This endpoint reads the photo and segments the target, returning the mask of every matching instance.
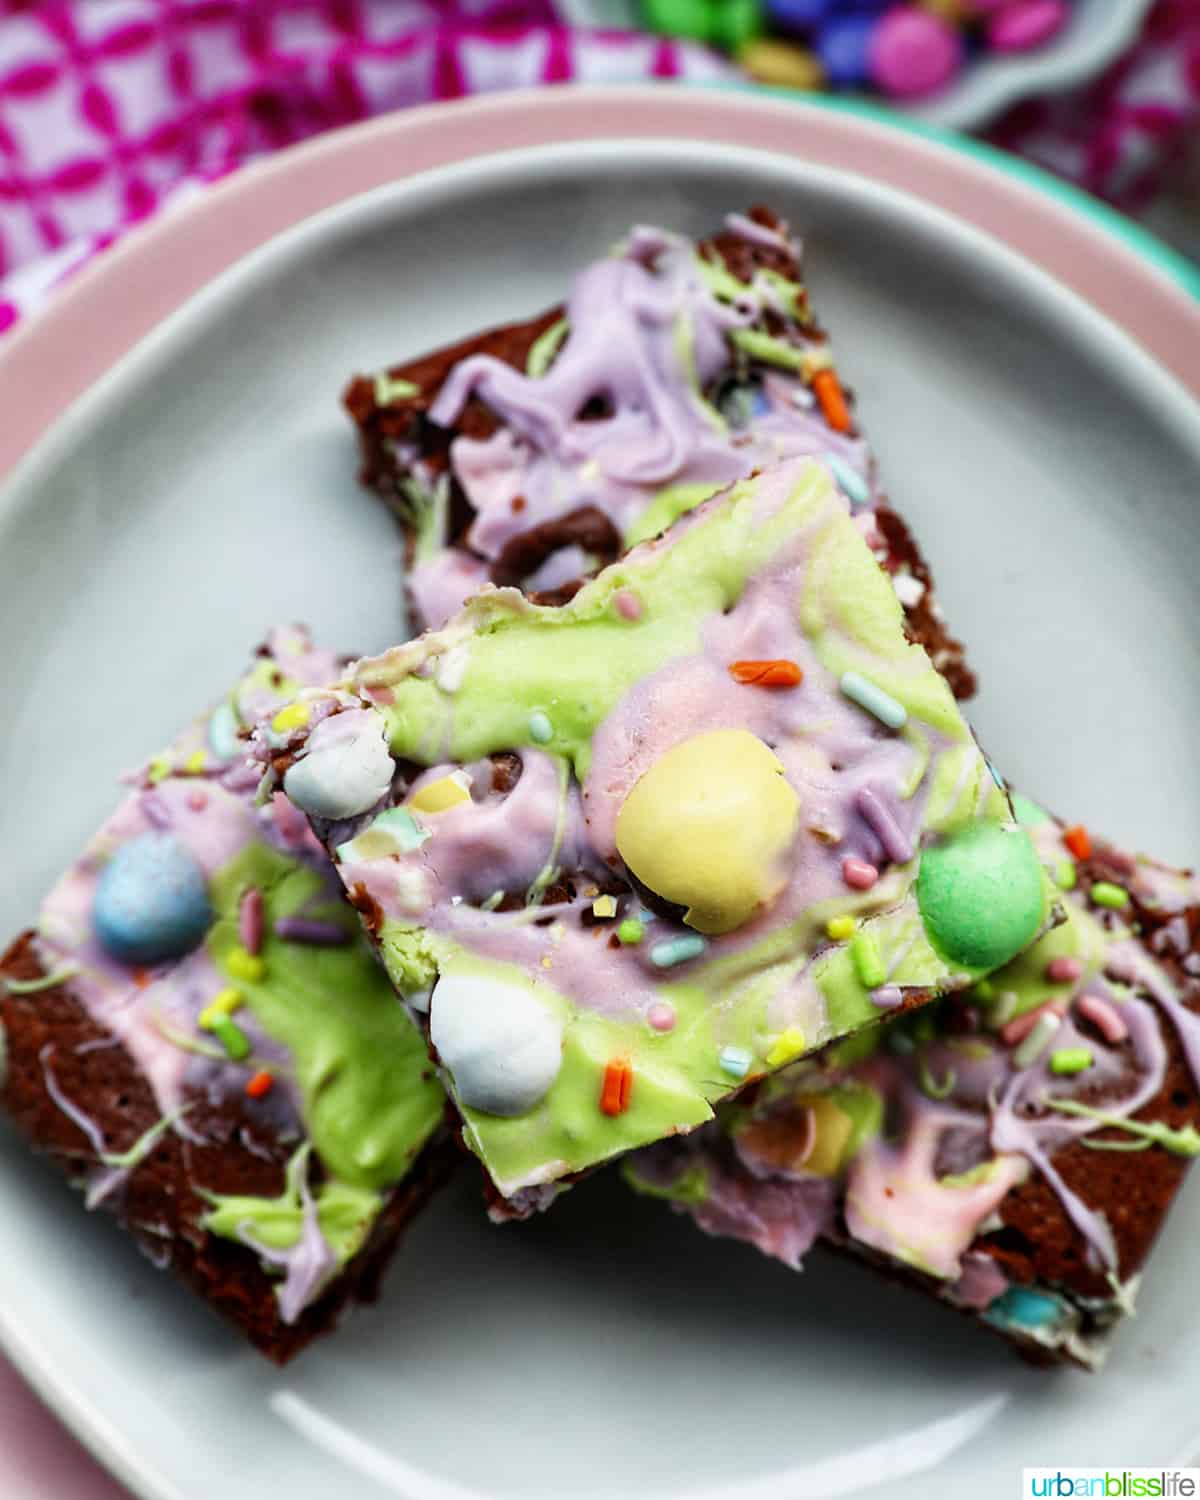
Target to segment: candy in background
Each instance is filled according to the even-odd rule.
[[[246,162],[325,130],[406,106],[508,88],[558,84],[672,80],[702,83],[737,74],[731,62],[697,45],[664,37],[569,27],[552,0],[45,0],[0,0],[0,335],[33,311],[62,280],[140,221]],[[1060,98],[1031,100],[1010,111],[990,132],[991,138],[1126,208],[1145,208],[1200,129],[1200,0],[1157,0],[1136,46],[1101,78]]]

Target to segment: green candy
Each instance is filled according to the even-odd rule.
[[[917,882],[917,901],[930,942],[950,962],[976,969],[993,970],[1015,957],[1034,939],[1046,918],[1046,898],[1041,869],[1028,833],[1023,829],[980,822],[923,851]]]
[[[648,29],[663,34],[714,44],[732,52],[763,31],[763,7],[759,0],[642,0],[642,17]]]

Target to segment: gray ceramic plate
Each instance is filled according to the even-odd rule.
[[[223,687],[270,621],[301,616],[344,649],[384,647],[402,627],[391,523],[354,485],[354,448],[334,400],[345,376],[550,302],[574,267],[639,218],[700,231],[730,207],[766,198],[808,228],[811,280],[901,509],[913,520],[937,572],[944,602],[986,684],[974,718],[995,759],[1032,795],[1119,838],[1182,862],[1200,847],[1195,580],[1200,576],[1200,411],[1122,334],[995,243],[900,194],[779,157],[679,143],[564,146],[470,163],[382,190],[323,215],[257,252],[166,323],[60,423],[0,495],[0,701],[7,705],[0,761],[0,927],[15,930],[109,804],[111,779]],[[1022,1464],[1177,1463],[1197,1450],[1200,1319],[1192,1267],[1200,1204],[1187,1194],[1156,1257],[1140,1309],[1103,1378],[1028,1369],[954,1315],[821,1257],[799,1278],[737,1246],[715,1243],[606,1179],[588,1183],[537,1224],[489,1230],[469,1175],[416,1226],[379,1309],[281,1375],[266,1368],[6,1141],[0,1183],[0,1335],[62,1411],[145,1496],[262,1500],[262,1496],[554,1497],[794,1500],[886,1483],[891,1496],[1015,1494]]]

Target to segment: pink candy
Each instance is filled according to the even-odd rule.
[[[963,61],[963,44],[957,30],[930,12],[906,5],[889,11],[879,22],[870,40],[868,63],[871,79],[887,94],[899,98],[911,98],[931,93],[943,85],[957,72]],[[1058,0],[1044,0],[1053,5]]]
[[[239,908],[239,937],[242,945],[250,955],[256,955],[261,951],[264,926],[264,905],[261,891],[256,887],[250,887],[243,894]]]
[[[652,1029],[661,1032],[667,1032],[673,1029],[676,1023],[676,1010],[669,1002],[656,1002],[648,1009],[647,1020]]]
[[[1067,983],[1076,981],[1082,976],[1084,968],[1082,963],[1078,958],[1062,956],[1050,960],[1046,967],[1046,977],[1053,983]]]
[[[1015,4],[1006,4],[992,15],[987,26],[986,36],[988,44],[994,50],[1004,52],[1023,51],[1042,45],[1057,33],[1065,23],[1069,13],[1065,0],[1021,0]]]
[[[1085,994],[1075,1003],[1079,1015],[1093,1023],[1107,1042],[1115,1044],[1128,1038],[1128,1027],[1114,1005],[1101,997]]]
[[[843,861],[842,872],[844,882],[853,889],[862,890],[870,889],[878,880],[878,869],[865,861],[852,857],[848,857]]]
[[[642,617],[642,602],[631,590],[623,589],[615,594],[613,602],[618,613],[626,620],[635,621]]]

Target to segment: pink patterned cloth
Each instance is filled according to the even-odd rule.
[[[672,77],[701,82],[729,74],[730,65],[692,44],[628,33],[581,31],[562,25],[553,0],[42,0],[0,0],[0,334],[39,304],[57,283],[147,215],[253,158],[327,129],[408,105],[513,87],[574,81],[616,82]],[[998,125],[992,138],[1125,205],[1144,202],[1164,165],[1200,121],[1200,0],[1159,0],[1138,46],[1100,81],[1062,99],[1021,106]]]

